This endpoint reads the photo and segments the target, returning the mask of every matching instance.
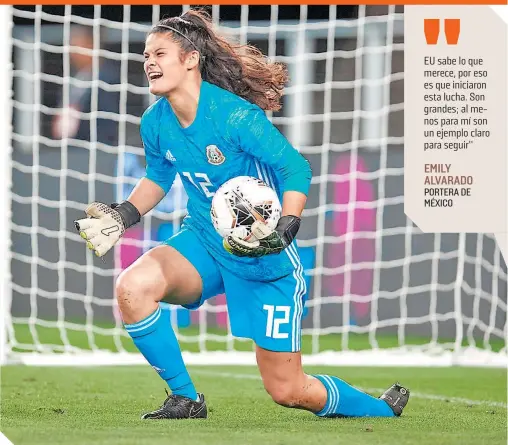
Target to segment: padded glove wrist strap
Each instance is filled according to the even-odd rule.
[[[290,245],[296,236],[300,227],[301,219],[298,217],[291,215],[287,215],[280,218],[276,228],[276,230],[279,234],[286,244],[286,246]]]
[[[111,204],[111,208],[112,208],[120,214],[125,229],[126,229],[136,224],[141,220],[141,216],[137,208],[133,204],[128,201],[125,201],[119,204],[115,203]]]

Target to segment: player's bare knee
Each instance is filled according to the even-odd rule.
[[[122,312],[130,313],[135,312],[144,306],[148,302],[158,301],[156,282],[157,280],[149,274],[144,273],[138,268],[124,270],[118,278],[116,282],[116,294],[119,307]]]
[[[268,393],[271,397],[274,402],[282,406],[289,407],[294,407],[298,405],[299,393],[296,386],[292,382],[286,381],[284,382],[280,382],[269,384],[265,384],[265,388]]]
[[[122,313],[128,311],[132,308],[133,305],[137,306],[136,302],[140,297],[137,291],[136,286],[133,282],[132,277],[130,272],[124,270],[117,279],[115,285],[115,290],[116,296],[118,303],[119,308]]]

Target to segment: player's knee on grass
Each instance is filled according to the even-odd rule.
[[[256,352],[256,356],[259,369],[265,389],[275,403],[287,407],[302,407],[305,403],[304,398],[305,387],[307,383],[307,378],[303,371],[301,364],[301,357],[299,353],[276,352],[257,347]]]
[[[300,388],[293,382],[284,380],[284,381],[276,380],[278,381],[264,381],[265,389],[271,397],[273,401],[279,405],[286,407],[295,407],[300,405]]]

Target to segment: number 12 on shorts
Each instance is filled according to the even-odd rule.
[[[283,339],[288,338],[289,334],[287,333],[281,333],[280,330],[281,325],[289,323],[290,306],[284,306],[264,305],[263,308],[267,313],[266,337],[278,339]]]

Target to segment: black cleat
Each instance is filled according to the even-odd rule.
[[[168,396],[161,407],[155,411],[144,414],[141,418],[144,419],[178,419],[201,418],[207,418],[207,408],[203,393],[198,393],[198,401],[195,401],[189,398],[172,394]]]
[[[385,401],[390,407],[393,411],[396,416],[401,416],[403,410],[407,404],[410,396],[410,391],[406,388],[402,386],[398,383],[395,383],[380,396],[379,398]]]

